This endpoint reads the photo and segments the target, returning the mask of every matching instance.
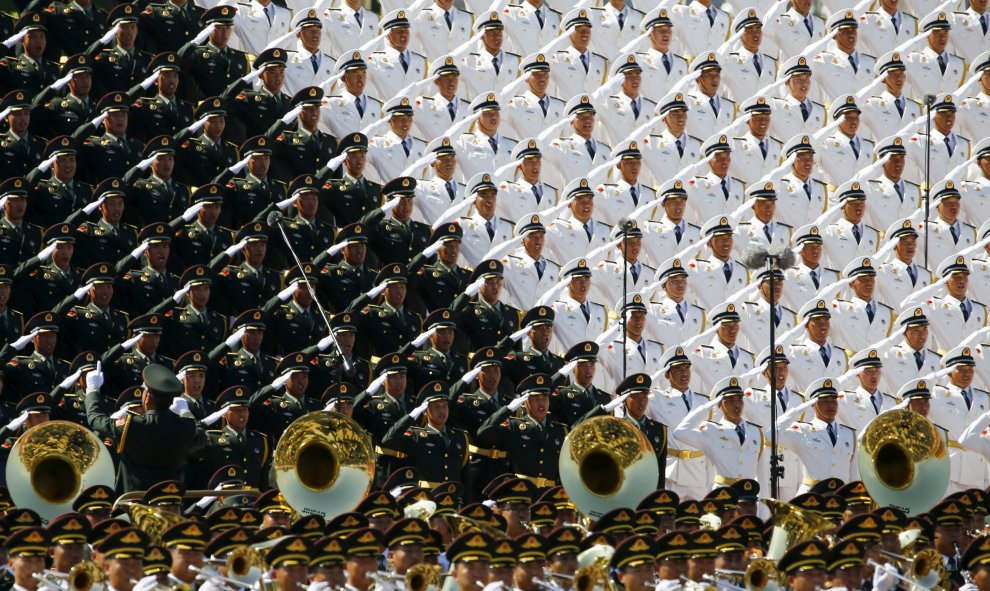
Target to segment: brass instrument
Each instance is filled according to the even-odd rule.
[[[180,582],[169,586],[168,585],[156,584],[154,588],[157,591],[192,591],[191,586],[185,583]],[[131,579],[130,581],[132,585],[137,585],[140,581],[136,579]],[[153,574],[148,576],[154,576]]]
[[[906,571],[906,576],[916,583],[917,587],[932,588],[946,575],[946,569],[939,552],[931,547],[917,552],[912,558],[880,549],[881,554],[898,562]]]
[[[720,589],[724,589],[730,591],[746,591],[744,588],[729,581],[731,580],[706,573],[707,574],[702,574],[702,578],[713,585],[709,588],[715,591]],[[689,588],[686,584],[683,588]]]
[[[926,512],[945,495],[950,475],[950,464],[946,440],[942,430],[922,416],[907,409],[896,409],[881,414],[868,425],[859,436],[860,452],[858,459],[861,477],[868,491],[877,504],[881,506],[890,505],[898,508],[910,515]]]
[[[770,499],[762,499],[771,511],[773,522],[773,531],[766,556],[772,564],[777,562],[789,547],[800,542],[808,540],[831,528],[832,524],[827,520],[814,513],[787,503]]]
[[[603,563],[597,563],[578,569],[573,578],[572,589],[575,591],[615,591],[616,587],[609,574],[608,565],[607,561]]]
[[[896,572],[896,569],[889,565],[881,564],[870,558],[865,563],[879,569],[883,569],[896,579],[907,584],[907,588],[919,591],[929,591],[938,587],[929,587],[923,586],[920,582],[902,575]]]
[[[644,435],[626,420],[612,416],[599,416],[580,422],[565,438],[559,458],[559,473],[563,487],[578,510],[591,518],[598,519],[615,508],[636,506],[642,498],[655,489],[659,474],[659,468],[653,448]]]
[[[776,591],[780,580],[780,575],[773,561],[763,558],[758,558],[750,562],[744,574],[743,580],[744,586],[747,591]]]
[[[240,583],[245,583],[249,586],[253,586],[261,577],[262,573],[266,567],[265,561],[261,553],[253,547],[246,545],[242,545],[237,547],[228,554],[226,561],[227,576]]]
[[[407,506],[403,509],[404,517],[409,518],[417,518],[428,522],[435,512],[437,507],[436,503],[433,501],[424,499],[411,504]]]
[[[532,577],[532,582],[538,586],[546,591],[564,591],[565,588],[556,582],[551,579],[542,578],[536,577]]]
[[[251,586],[245,583],[222,575],[218,572],[214,572],[206,569],[190,565],[188,569],[197,574],[197,578],[203,581],[213,580],[222,583],[224,587],[232,589],[236,591],[244,589],[249,589]]]
[[[417,564],[407,570],[404,581],[406,591],[419,591],[438,590],[440,585],[440,579],[439,566],[428,564]]]
[[[173,526],[186,521],[185,517],[179,514],[157,508],[130,502],[127,506],[128,514],[133,525],[147,534],[151,538],[152,544],[161,545],[161,535],[168,529]]]
[[[68,574],[52,570],[46,570],[42,573],[35,573],[31,576],[43,583],[58,589],[73,591],[95,591],[104,589],[106,579],[106,575],[96,564],[90,561],[83,561],[72,567]]]
[[[337,413],[318,411],[306,414],[295,421],[284,431],[274,453],[272,462],[278,487],[289,505],[300,514],[317,514],[328,520],[353,509],[368,492],[374,479],[375,459],[370,437],[354,420]]]
[[[496,539],[501,539],[509,536],[504,531],[483,521],[462,515],[457,514],[445,515],[450,529],[458,535],[468,532],[478,531],[486,534]]]
[[[84,488],[100,484],[113,486],[115,479],[113,462],[104,444],[89,429],[67,421],[48,421],[27,430],[19,437],[11,450],[5,472],[9,490],[15,504],[35,511],[47,522],[62,514],[72,511],[72,504]]]

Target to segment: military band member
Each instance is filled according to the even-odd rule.
[[[48,554],[51,541],[46,531],[41,527],[25,527],[11,534],[5,542],[10,568],[13,574],[12,589],[22,589],[28,591],[36,591],[41,585],[38,579],[45,571],[45,559]]]
[[[594,383],[597,371],[597,361],[600,347],[590,340],[576,344],[568,350],[564,357],[566,364],[575,363],[572,375],[562,377],[569,379],[570,384],[556,387],[550,394],[550,414],[559,422],[565,424],[568,428],[572,428],[598,406],[607,404],[612,399],[608,393],[596,387]],[[541,371],[536,373],[546,373],[556,378],[555,371]]]

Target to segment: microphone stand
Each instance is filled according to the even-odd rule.
[[[770,271],[769,291],[770,307],[770,324],[769,328],[770,350],[769,382],[771,415],[770,420],[770,438],[771,444],[770,467],[770,488],[771,498],[779,499],[779,479],[783,477],[784,468],[780,464],[783,458],[778,453],[777,426],[777,399],[776,376],[776,324],[775,320],[776,312],[776,304],[775,273],[778,267],[778,257],[770,254],[767,259],[767,264]]]
[[[623,237],[622,241],[623,249],[623,290],[622,299],[620,307],[621,313],[620,321],[622,325],[623,345],[622,370],[623,380],[627,377],[627,344],[626,313],[625,308],[627,304],[628,286],[628,260],[627,256],[628,244],[628,233],[634,223],[630,220],[623,221]]]
[[[352,365],[345,357],[338,341],[329,322],[327,313],[320,302],[309,278],[305,272],[300,260],[285,231],[282,224],[285,219],[282,215],[275,212],[269,216],[269,226],[274,225],[278,228],[286,244],[292,255],[296,265],[303,277],[308,290],[314,302],[317,306],[328,329],[331,338],[340,360],[340,364],[338,367],[338,383],[342,381],[342,373],[351,371]]]
[[[925,165],[924,169],[925,183],[924,199],[925,215],[924,233],[925,241],[924,259],[926,268],[930,269],[929,262],[929,228],[930,206],[930,181],[931,139],[932,106],[937,97],[933,94],[926,94],[924,98],[926,113]]]

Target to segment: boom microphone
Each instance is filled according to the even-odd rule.
[[[751,243],[744,251],[741,258],[741,262],[749,269],[755,270],[764,269],[769,258],[770,254],[766,248],[757,243]]]
[[[796,266],[797,262],[797,258],[793,250],[785,246],[780,246],[776,247],[773,247],[768,250],[769,256],[774,257],[777,269],[788,269]]]
[[[266,220],[268,227],[274,227],[285,217],[278,211],[273,211],[268,214]]]

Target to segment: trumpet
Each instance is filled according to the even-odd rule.
[[[937,584],[945,576],[945,568],[937,549],[926,549],[918,552],[911,558],[898,554],[882,550],[878,551],[884,556],[896,561],[907,570],[909,578],[921,587],[930,588]]]
[[[205,581],[208,580],[212,580],[219,581],[225,584],[225,586],[235,589],[248,589],[253,586],[248,583],[224,576],[216,572],[190,565],[188,569],[193,572],[197,573],[197,578]]]
[[[550,579],[535,577],[533,577],[531,581],[546,591],[564,591],[564,587],[558,584],[554,581]]]
[[[185,583],[180,582],[170,586],[161,584],[156,584],[154,588],[155,591],[192,591],[191,586]],[[130,583],[133,585],[137,585],[140,581],[137,579],[130,579]]]
[[[745,588],[749,591],[776,591],[778,587],[779,574],[773,561],[763,558],[756,558],[748,565],[743,578]]]
[[[557,578],[564,580],[572,580],[576,577],[573,575],[569,575],[561,573],[553,573],[550,569],[544,568],[544,577]]]
[[[921,591],[929,591],[935,588],[935,585],[929,586],[923,585],[920,581],[906,577],[896,572],[896,571],[891,565],[882,565],[871,558],[867,560],[867,564],[877,568],[883,569],[895,578],[907,584],[913,589]]]
[[[46,570],[40,574],[36,573],[31,576],[42,582],[59,589],[71,591],[91,591],[102,590],[105,583],[105,573],[94,563],[90,561],[83,561],[72,567],[68,574],[52,570]]]

